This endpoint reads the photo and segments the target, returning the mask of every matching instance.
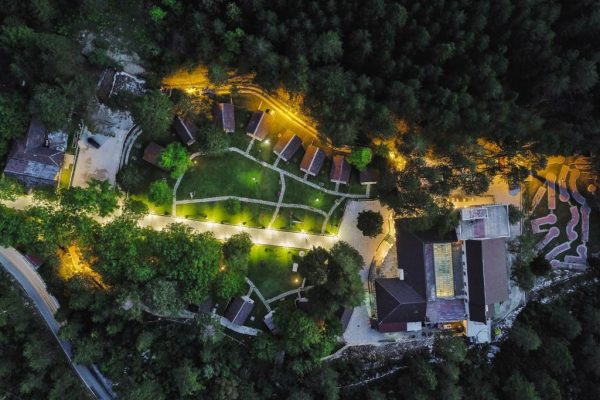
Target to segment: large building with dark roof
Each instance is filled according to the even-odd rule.
[[[53,186],[57,183],[60,170],[62,166],[65,151],[67,144],[67,135],[62,132],[48,132],[45,127],[39,120],[31,119],[26,136],[27,137],[15,140],[4,170],[5,175],[16,179],[29,188],[36,186]]]
[[[247,127],[246,131],[247,135],[257,140],[261,141],[265,139],[268,134],[269,124],[272,116],[265,112],[261,111],[255,111],[252,115]]]
[[[508,270],[506,260],[506,245],[504,239],[460,241],[454,232],[441,236],[433,232],[410,232],[405,227],[407,221],[401,219],[396,222],[396,244],[398,271],[398,278],[374,279],[374,289],[375,311],[373,326],[381,332],[390,332],[419,330],[424,326],[466,325],[467,320],[485,323],[493,316],[494,305],[505,301],[508,297]]]
[[[493,308],[495,304],[508,300],[509,290],[507,284],[509,277],[506,256],[506,243],[504,239],[481,240],[470,240],[466,241],[466,252],[468,275],[469,312],[471,320],[484,323],[493,316]]]
[[[316,176],[321,169],[325,160],[325,152],[320,148],[314,145],[310,145],[307,149],[305,153],[301,162],[300,169],[302,171],[309,175]]]
[[[216,103],[214,109],[214,113],[215,121],[219,127],[220,127],[227,133],[231,133],[235,132],[235,112],[234,105],[230,103]]]

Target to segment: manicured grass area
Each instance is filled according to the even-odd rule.
[[[59,188],[61,189],[65,188],[65,189],[69,187],[71,179],[71,175],[73,170],[73,164],[69,164],[67,168],[62,168],[61,171],[59,183]]]
[[[177,199],[189,199],[192,192],[194,198],[203,198],[229,195],[243,197],[273,201],[277,201],[280,188],[279,179],[279,174],[272,170],[264,168],[253,161],[235,153],[227,153],[223,155],[207,157],[199,157],[194,160],[194,165],[185,173],[178,190]]]
[[[336,196],[330,195],[288,177],[286,177],[286,189],[283,200],[284,203],[295,204],[303,204],[328,212],[333,205],[338,197]]]
[[[177,215],[186,218],[219,223],[242,225],[250,227],[265,228],[268,224],[276,207],[250,203],[240,203],[240,212],[233,215],[227,210],[226,202],[210,202],[208,203],[199,203],[183,204],[177,205]]]
[[[320,234],[325,217],[316,213],[301,209],[282,208],[279,213],[273,226],[274,229],[279,229],[297,232],[302,232]]]
[[[172,202],[162,205],[156,205],[150,201],[145,193],[141,194],[130,194],[130,197],[134,199],[139,200],[145,203],[148,207],[150,214],[163,215],[170,215],[172,211]]]
[[[265,298],[268,299],[284,292],[297,288],[301,285],[302,279],[298,273],[292,273],[292,264],[297,261],[299,257],[299,250],[290,248],[259,245],[254,245],[251,251],[248,273],[248,277],[257,287]]]
[[[264,161],[271,164],[275,161],[277,156],[273,152],[273,147],[277,139],[274,134],[266,139],[262,141],[255,141],[251,150],[250,154],[259,160]]]

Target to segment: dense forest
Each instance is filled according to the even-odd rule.
[[[95,83],[89,70],[115,65],[106,54],[110,40],[121,43],[141,55],[156,78],[180,66],[209,65],[214,79],[218,80],[225,68],[257,73],[257,81],[269,89],[283,84],[289,91],[305,93],[305,107],[318,122],[320,130],[339,144],[351,144],[371,136],[391,136],[410,132],[406,140],[415,148],[429,143],[441,154],[450,154],[482,137],[499,144],[508,155],[526,147],[549,153],[569,153],[594,149],[598,147],[598,46],[600,5],[594,1],[437,1],[419,2],[374,0],[360,1],[293,2],[285,1],[130,1],[88,0],[76,6],[66,0],[23,2],[3,0],[0,15],[3,21],[0,43],[3,96],[18,96],[12,90],[24,86],[16,105],[29,105],[29,111],[44,115],[50,125],[63,124],[72,111],[83,111]],[[81,31],[95,31],[105,38],[95,41],[95,49],[82,55]],[[11,115],[12,107],[3,107],[3,112]]]
[[[66,0],[23,2],[4,0],[0,4],[0,115],[5,122],[0,129],[0,155],[7,153],[10,139],[23,133],[29,114],[37,115],[48,127],[74,129],[82,121],[88,121],[89,106],[101,71],[106,68],[120,68],[115,59],[135,53],[140,56],[150,88],[159,89],[161,78],[179,69],[207,65],[209,78],[216,84],[226,81],[229,72],[255,75],[255,81],[267,90],[282,87],[301,98],[304,111],[317,123],[319,132],[338,145],[370,144],[374,138],[388,143],[373,162],[383,173],[379,189],[380,198],[402,215],[428,215],[427,225],[448,225],[449,205],[443,200],[457,187],[467,194],[486,192],[492,176],[503,175],[513,187],[544,162],[544,154],[597,154],[599,118],[598,49],[600,5],[594,1],[436,1],[418,2],[381,0],[306,2],[272,1],[136,1],[85,0],[77,6]],[[165,132],[176,106],[154,89],[129,105],[136,121],[150,136]],[[404,171],[397,171],[385,156],[390,149],[408,160]]]
[[[3,270],[0,274],[0,399],[19,399],[23,398],[60,400],[70,398],[84,399],[90,398],[81,384],[74,370],[71,369],[65,356],[48,330],[42,318],[37,316],[33,307],[27,304],[25,295],[18,291],[17,284],[11,281]]]

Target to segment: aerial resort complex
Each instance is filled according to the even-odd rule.
[[[328,1],[37,0],[0,2],[0,399],[125,400],[493,400],[600,399],[600,1],[489,1],[332,0]]]

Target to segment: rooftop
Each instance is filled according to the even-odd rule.
[[[225,132],[230,133],[235,132],[235,112],[233,104],[229,103],[217,103],[215,109],[215,118],[218,124],[222,127]]]
[[[196,125],[193,122],[186,119],[182,119],[180,116],[176,116],[174,123],[174,127],[177,134],[180,139],[184,144],[188,146],[194,143],[196,140],[198,129]]]
[[[268,133],[268,127],[270,120],[271,116],[265,112],[259,111],[255,111],[252,115],[247,127],[246,131],[248,135],[260,141],[264,140]]]
[[[325,152],[320,148],[311,144],[307,149],[304,155],[300,166],[300,170],[310,175],[314,176],[318,174],[322,167],[325,159]]]
[[[300,148],[302,144],[301,139],[296,135],[287,130],[277,142],[274,148],[273,152],[281,157],[285,162],[289,161]]]
[[[465,208],[461,209],[461,219],[457,231],[458,238],[461,240],[477,240],[501,238],[506,238],[510,236],[510,225],[508,215],[508,206],[504,205],[485,205],[483,206]]]
[[[66,133],[60,132],[48,132],[43,124],[39,120],[31,119],[26,137],[14,140],[14,145],[7,162],[4,172],[8,175],[18,179],[28,186],[34,186],[40,184],[53,185],[56,180],[62,164],[67,143],[68,137]]]
[[[242,297],[237,297],[232,300],[226,310],[224,316],[234,324],[242,326],[246,321],[251,312],[254,307],[254,301],[246,296],[240,296]]]
[[[345,157],[340,155],[334,155],[330,175],[330,180],[335,183],[348,184],[350,178],[351,168],[350,164],[347,162]]]

